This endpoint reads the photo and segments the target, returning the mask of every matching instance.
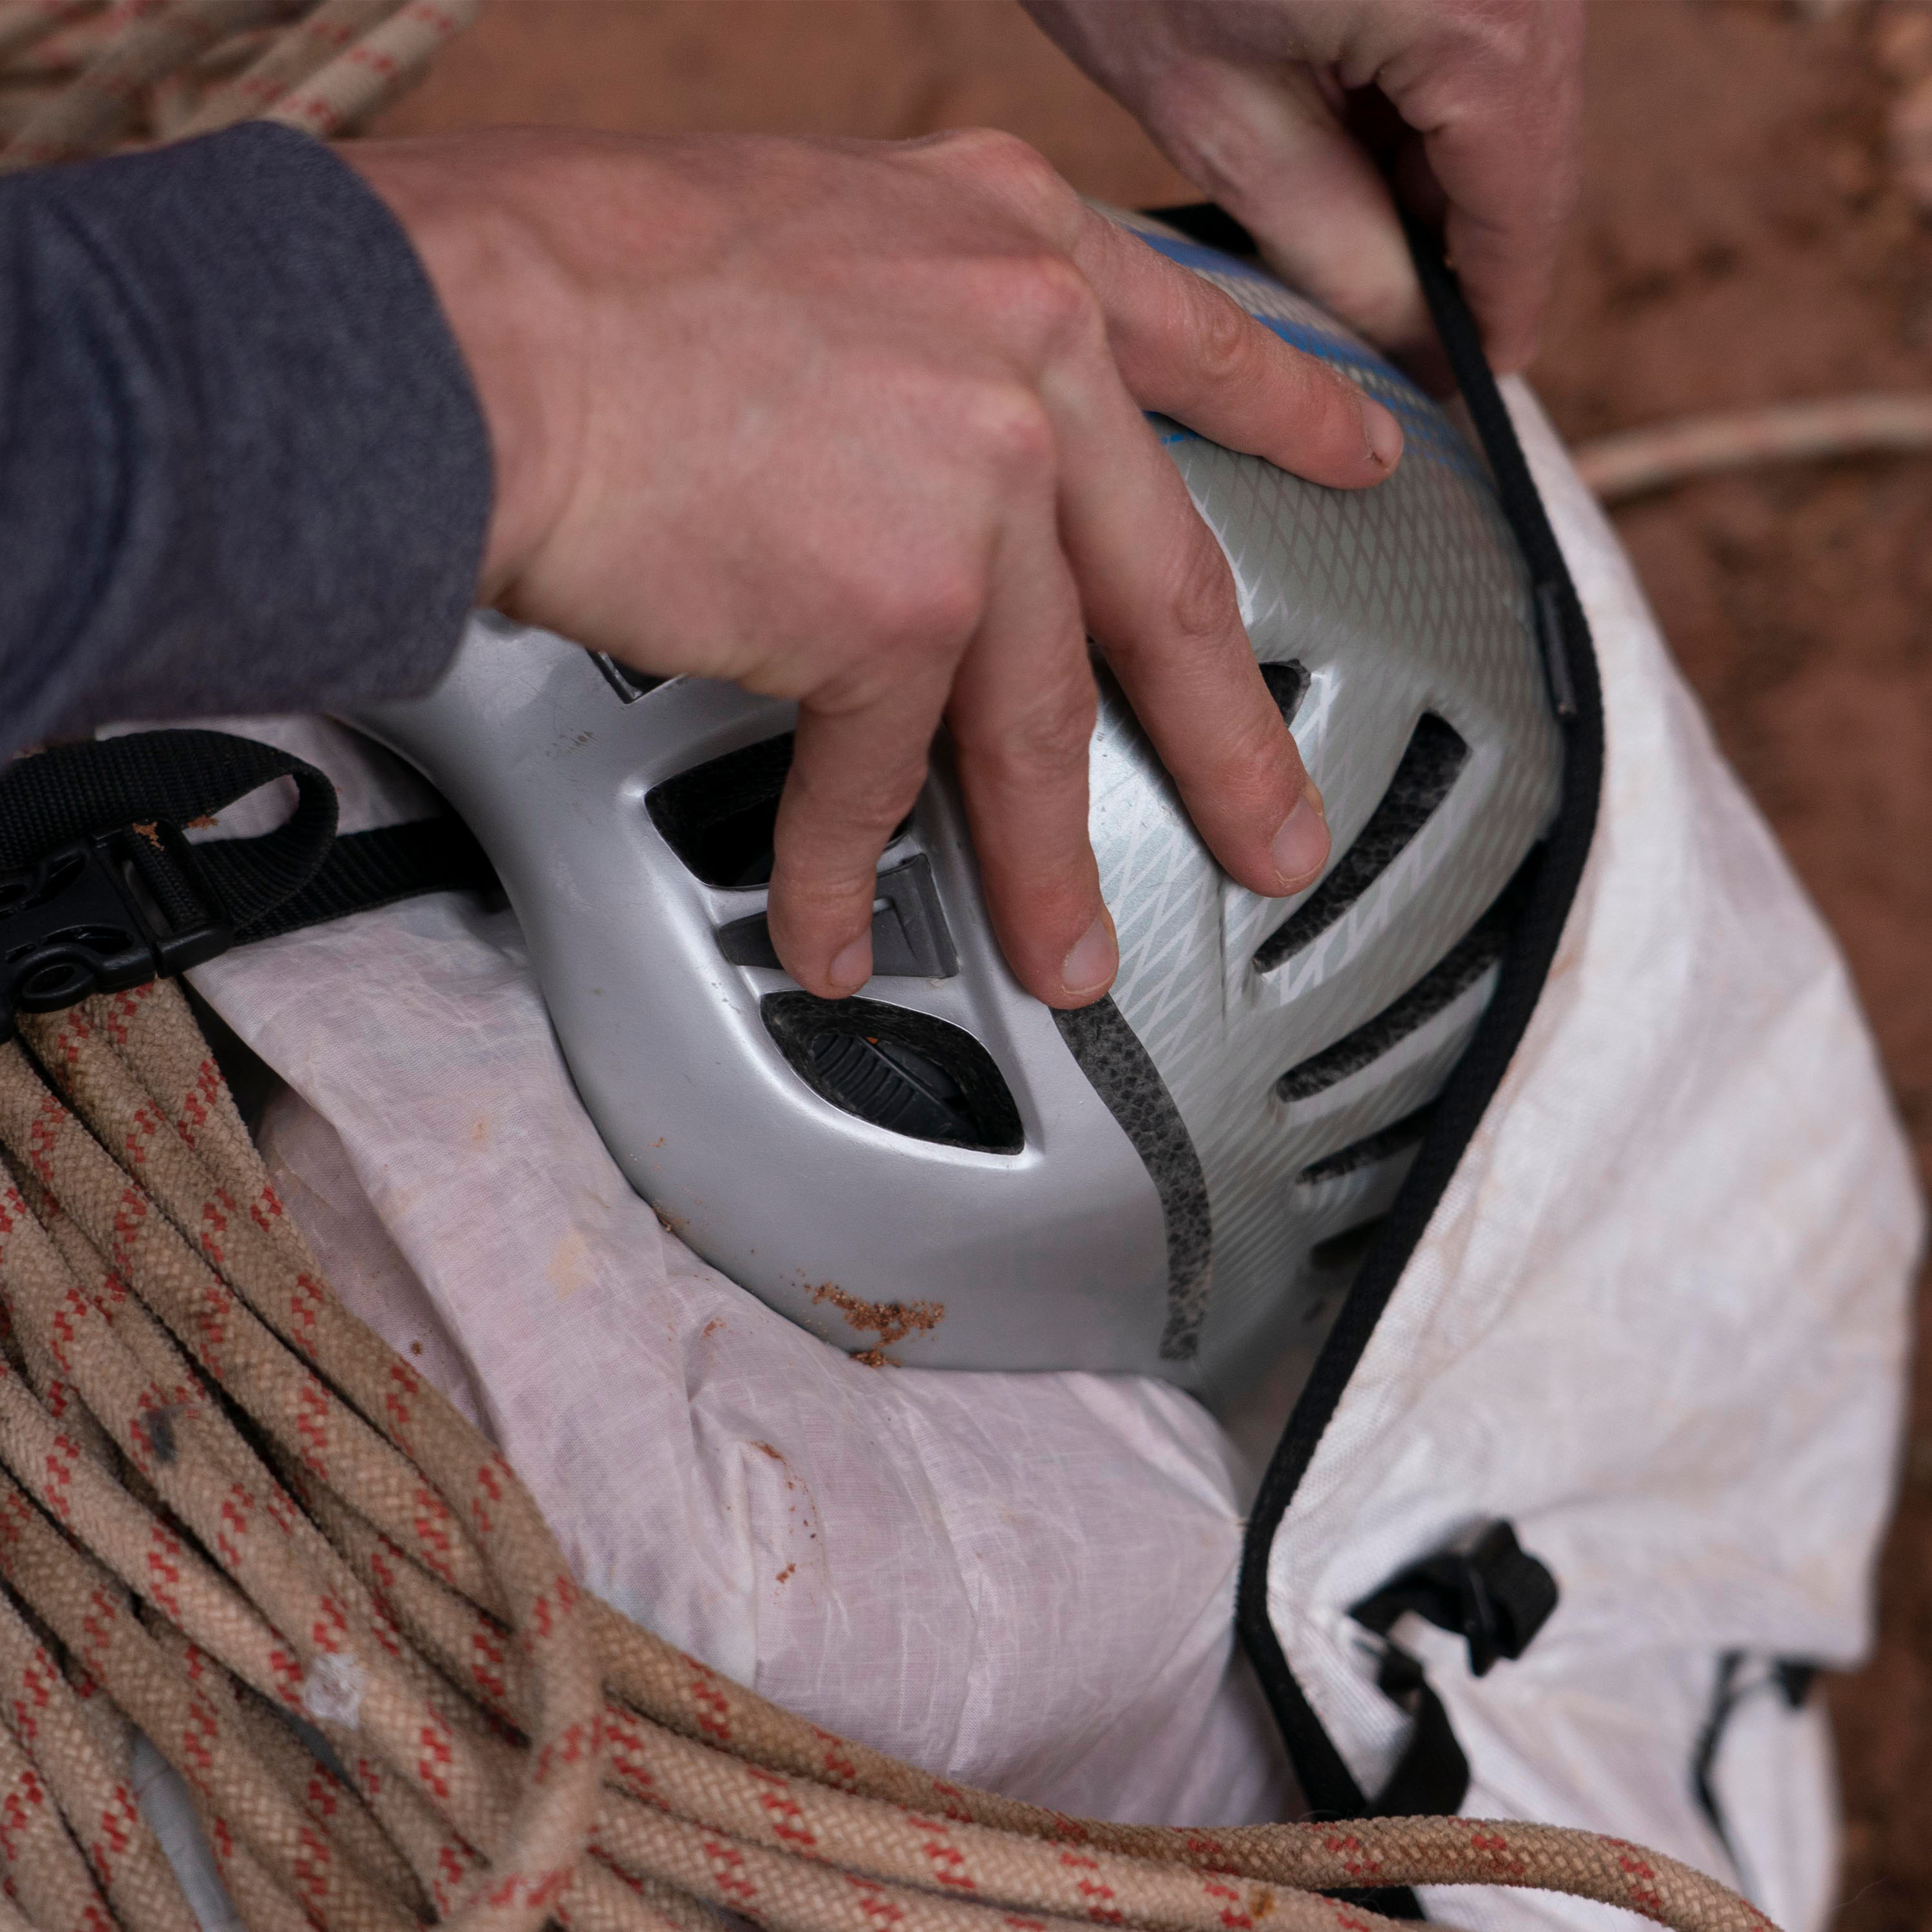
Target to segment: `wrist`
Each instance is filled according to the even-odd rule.
[[[337,151],[391,211],[421,260],[470,376],[491,449],[494,492],[476,589],[478,603],[494,602],[527,568],[561,517],[582,443],[584,415],[573,373],[583,365],[571,340],[578,322],[562,286],[562,273],[534,214],[542,198],[542,152],[506,158],[500,136],[484,146],[460,138],[349,144]]]

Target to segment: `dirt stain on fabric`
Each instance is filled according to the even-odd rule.
[[[582,1232],[574,1228],[567,1230],[554,1246],[544,1270],[544,1279],[560,1300],[566,1300],[590,1279],[592,1271],[588,1244]]]
[[[929,1334],[944,1320],[946,1311],[944,1302],[926,1301],[874,1303],[852,1294],[835,1283],[824,1282],[808,1289],[813,1303],[833,1306],[859,1333],[877,1336],[872,1346],[850,1358],[866,1366],[892,1366],[892,1358],[884,1352],[909,1335]]]

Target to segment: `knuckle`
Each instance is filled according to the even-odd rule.
[[[1261,328],[1232,299],[1202,284],[1204,290],[1214,298],[1200,303],[1194,318],[1187,351],[1195,372],[1204,382],[1216,388],[1237,386],[1254,380],[1259,373],[1257,335]]]
[[[1004,266],[996,298],[1000,313],[1035,352],[1047,352],[1069,343],[1090,342],[1104,335],[1104,316],[1098,294],[1079,268],[1066,256],[1043,253],[1016,259]]]
[[[850,627],[844,662],[823,694],[829,706],[848,710],[879,701],[916,668],[907,652],[956,652],[978,628],[984,610],[987,586],[984,571],[959,544],[918,542],[916,532],[904,550],[874,559],[876,566],[856,578],[838,601],[850,614]]]
[[[842,771],[836,788],[826,789],[808,783],[801,788],[800,811],[778,827],[776,849],[786,858],[808,855],[811,868],[800,884],[806,895],[841,898],[866,886],[872,875],[878,849],[917,800],[927,772],[923,746],[916,757],[895,758],[874,769]]]
[[[992,186],[1031,200],[1070,194],[1045,156],[1024,140],[1000,129],[980,128],[955,131],[941,138],[945,160]]]
[[[958,428],[963,447],[979,462],[1004,478],[1050,476],[1054,464],[1056,442],[1052,418],[1042,398],[1022,383],[988,383],[976,386],[964,403]]]
[[[1070,248],[1081,218],[1081,204],[1073,189],[1040,151],[1020,137],[997,129],[981,128],[950,132],[922,144],[938,166],[968,191],[991,199],[1028,228]]]
[[[1232,576],[1222,553],[1204,526],[1198,526],[1195,541],[1187,545],[1177,566],[1167,602],[1172,628],[1183,643],[1203,643],[1218,639],[1239,626],[1239,608]]]
[[[1018,716],[1006,721],[996,736],[973,746],[976,760],[997,779],[1032,786],[1042,776],[1084,770],[1097,712],[1097,697],[1090,675],[1081,681],[1067,680],[1058,688],[1036,699]]]
[[[916,580],[901,586],[898,634],[950,650],[957,650],[978,630],[984,615],[987,590],[983,570],[973,567],[963,557],[950,565],[916,573]]]

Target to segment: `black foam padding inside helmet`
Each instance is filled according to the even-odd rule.
[[[1437,1103],[1432,1100],[1386,1127],[1353,1142],[1304,1168],[1295,1178],[1296,1186],[1316,1186],[1378,1163],[1420,1142],[1435,1113]]]
[[[1291,725],[1310,686],[1312,678],[1305,666],[1297,659],[1262,663],[1258,666],[1262,679],[1279,710],[1285,725]]]
[[[645,804],[653,824],[686,867],[706,885],[727,890],[752,890],[770,883],[773,868],[776,820],[794,758],[794,734],[786,733],[713,758],[663,782],[647,792]],[[911,823],[910,814],[889,835],[888,845],[904,836]]]
[[[1386,791],[1363,829],[1313,894],[1258,948],[1253,956],[1254,968],[1264,973],[1281,965],[1339,920],[1408,846],[1445,799],[1468,756],[1468,745],[1444,718],[1426,712],[1419,720]]]
[[[1310,1098],[1375,1061],[1450,1004],[1500,958],[1508,944],[1524,893],[1523,882],[1537,856],[1534,855],[1462,940],[1406,993],[1334,1044],[1297,1064],[1276,1081],[1274,1090],[1284,1102]]]
[[[1025,1143],[1018,1108],[1003,1075],[982,1046],[965,1030],[926,1014],[867,1000],[826,1000],[800,991],[769,994],[760,1006],[766,1028],[790,1064],[821,1098],[873,1125],[917,1139],[1004,1154],[1018,1154]]]

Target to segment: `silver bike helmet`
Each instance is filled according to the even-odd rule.
[[[1152,244],[1222,288],[1291,342],[1340,365],[1401,416],[1408,449],[1391,479],[1360,493],[1324,489],[1161,422],[1170,454],[1231,562],[1255,652],[1327,802],[1334,856],[1316,886],[1289,902],[1260,898],[1228,879],[1198,837],[1133,715],[1105,676],[1090,759],[1090,830],[1122,957],[1112,997],[1082,1012],[1056,1014],[1018,986],[994,944],[943,744],[920,800],[881,860],[874,923],[875,976],[858,997],[835,1004],[806,994],[778,968],[764,922],[774,815],[790,756],[791,707],[716,682],[638,680],[560,639],[479,616],[436,692],[358,721],[438,785],[489,851],[521,922],[559,1038],[585,1105],[631,1182],[700,1254],[781,1312],[848,1351],[940,1368],[1142,1372],[1225,1401],[1292,1346],[1316,1340],[1412,1159],[1431,1107],[1494,988],[1516,878],[1556,812],[1562,754],[1544,682],[1526,571],[1480,460],[1439,409],[1330,319],[1251,267],[1126,217]]]

